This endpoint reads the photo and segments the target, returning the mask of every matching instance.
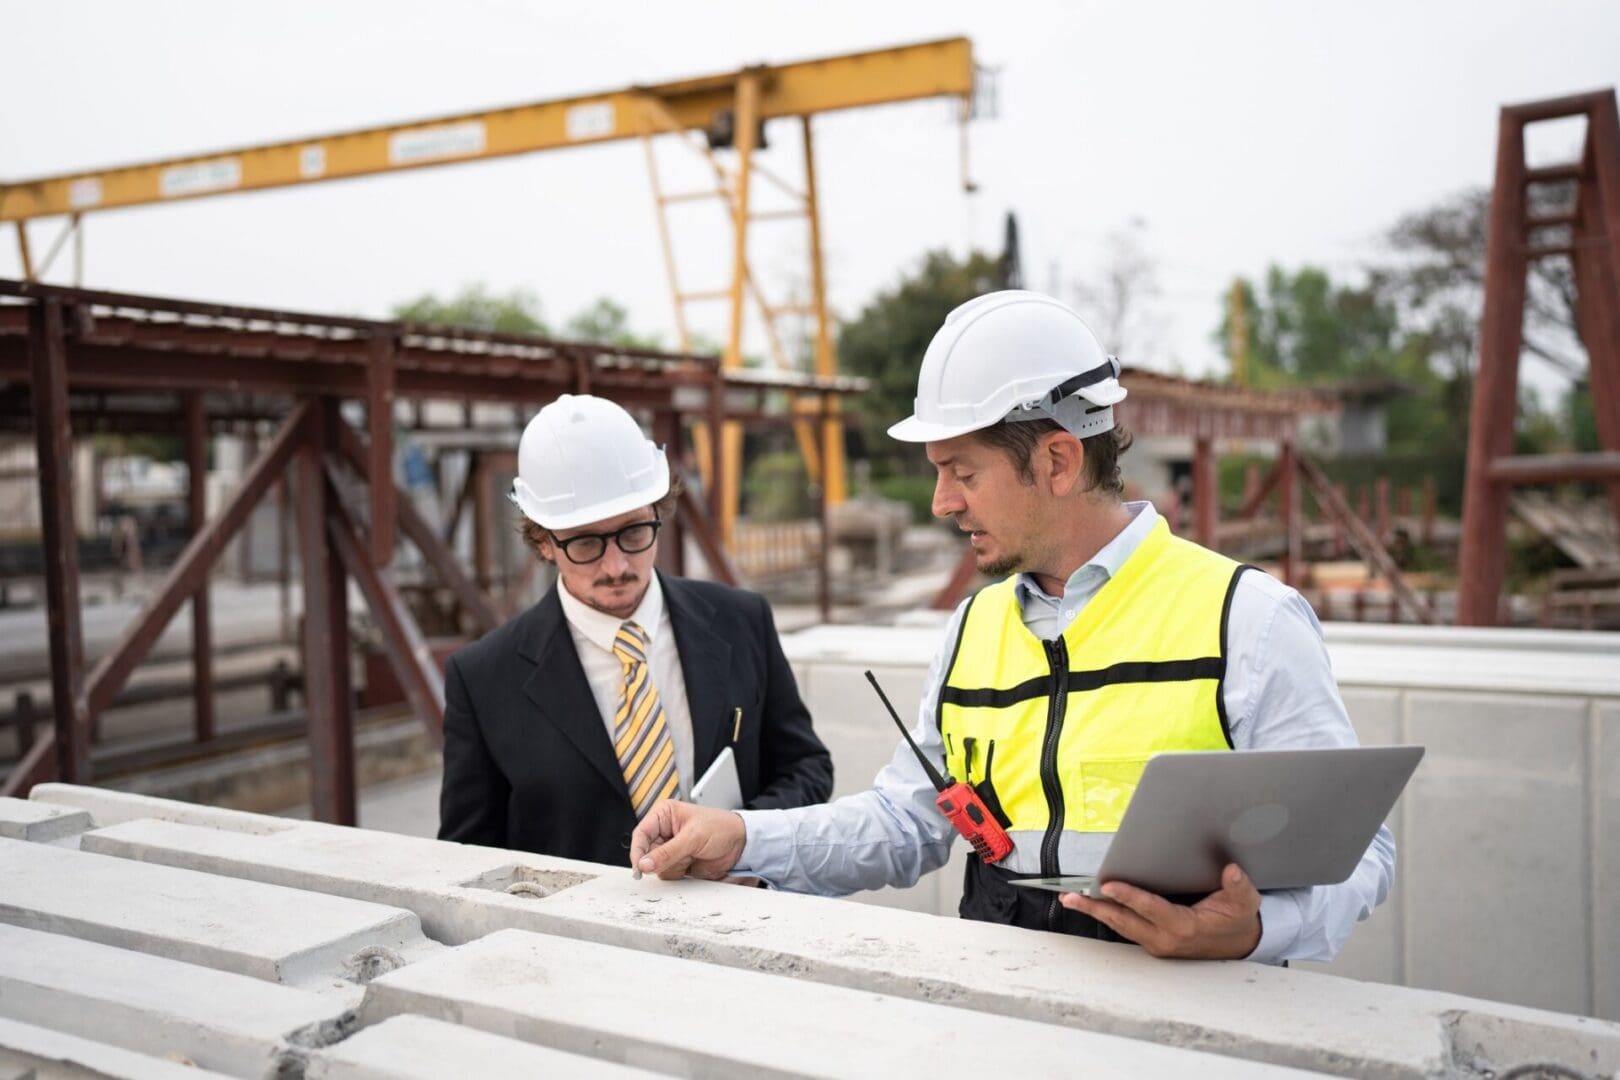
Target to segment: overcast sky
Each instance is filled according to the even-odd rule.
[[[1608,2],[1038,4],[823,2],[818,3],[546,4],[510,0],[101,4],[59,1],[5,4],[5,62],[0,64],[0,181],[217,149],[946,37],[970,36],[978,62],[998,69],[998,115],[971,126],[973,196],[961,191],[956,124],[945,103],[914,103],[818,118],[817,157],[831,300],[847,318],[934,247],[999,249],[1004,212],[1018,213],[1029,286],[1062,292],[1100,271],[1109,235],[1133,223],[1159,267],[1158,331],[1129,362],[1199,374],[1224,364],[1209,338],[1231,277],[1310,262],[1352,276],[1396,217],[1490,178],[1499,105],[1620,84],[1620,4]],[[556,323],[605,294],[625,303],[638,330],[675,335],[642,149],[628,142],[321,185],[97,214],[86,219],[86,285],[321,312],[384,315],[395,302],[472,283],[532,290]],[[677,259],[687,289],[724,287],[730,239],[715,208],[684,207],[676,224]],[[804,285],[802,228],[758,225],[752,257],[776,298]],[[796,127],[776,122],[763,163],[789,177],[801,174]],[[1571,154],[1579,134],[1567,126],[1534,133],[1532,155],[1546,160]],[[671,145],[659,151],[671,188],[699,178],[695,156]],[[20,275],[14,235],[1,235],[0,276]],[[36,259],[59,226],[50,220],[31,226]],[[715,307],[695,319],[713,338],[723,337],[722,311]],[[64,252],[49,277],[65,282],[72,264]]]

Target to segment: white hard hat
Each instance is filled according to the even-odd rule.
[[[627,411],[612,401],[588,395],[564,395],[540,410],[525,427],[517,451],[517,474],[509,498],[527,518],[546,529],[567,529],[607,519],[656,502],[670,490],[669,472],[664,451],[650,441]]]
[[[944,440],[1004,422],[1052,418],[1077,437],[1085,438],[1114,428],[1113,406],[1127,396],[1119,382],[1120,362],[1105,353],[1094,333],[1074,311],[1055,299],[1029,291],[1009,290],[984,294],[953,309],[929,344],[920,369],[913,415],[889,428],[889,434],[900,441],[923,442]]]

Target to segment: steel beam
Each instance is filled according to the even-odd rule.
[[[684,489],[678,499],[678,508],[698,545],[715,579],[726,585],[737,587],[740,583],[739,576],[720,542],[712,520],[708,515],[706,505]]]
[[[1352,546],[1363,559],[1386,579],[1398,604],[1419,623],[1432,624],[1435,620],[1433,610],[1407,584],[1395,561],[1371,528],[1351,511],[1347,503],[1317,466],[1301,454],[1297,459],[1299,473],[1313,493],[1319,506],[1337,519],[1346,529]]]
[[[29,310],[30,389],[39,480],[56,759],[57,777],[68,783],[89,784],[92,778],[90,758],[91,721],[79,698],[85,670],[80,606],[77,532],[74,519],[72,443],[67,406],[68,373],[62,304],[52,298],[36,302]]]
[[[194,731],[197,742],[211,740],[215,731],[215,711],[208,569],[205,565],[202,570],[199,583],[191,595],[194,697]],[[209,447],[203,396],[199,391],[185,396],[186,448],[188,467],[188,505],[191,533],[193,539],[203,530],[206,520],[206,484]]]
[[[353,717],[346,581],[343,569],[329,545],[326,524],[333,513],[335,501],[327,485],[324,457],[327,447],[335,443],[336,424],[341,422],[336,398],[313,401],[298,458],[297,518],[304,591],[303,662],[311,755],[311,787],[312,817],[316,820],[353,826],[357,820]]]
[[[1488,476],[1494,485],[1503,486],[1589,481],[1611,483],[1620,482],[1620,451],[1514,456],[1498,458],[1489,465]]]
[[[386,658],[414,710],[438,748],[443,746],[444,680],[430,648],[397,590],[369,557],[352,514],[339,495],[340,485],[335,458],[329,455],[324,460],[329,487],[325,496],[328,503],[327,533],[334,553],[360,586],[375,623],[383,635]]]
[[[88,679],[83,697],[86,716],[98,716],[109,706],[137,664],[144,658],[183,602],[195,593],[231,538],[293,458],[304,437],[309,408],[301,403],[282,425],[259,458],[249,468],[238,487],[218,514],[193,535],[154,595],[124,629],[114,647],[102,657]]]
[[[407,494],[396,489],[394,503],[399,528],[456,595],[463,607],[471,613],[480,633],[485,633],[496,628],[501,621],[489,599],[463,570],[452,552],[415,508]],[[339,428],[339,452],[369,484],[374,484],[373,475],[368,472],[373,458],[353,428],[345,423]]]

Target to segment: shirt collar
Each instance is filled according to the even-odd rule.
[[[664,603],[658,574],[654,572],[648,588],[642,600],[629,620],[624,620],[591,607],[571,594],[559,578],[557,586],[566,621],[584,638],[607,652],[611,652],[617,634],[624,621],[634,621],[642,627],[650,645],[657,635],[664,608]]]
[[[1132,520],[1090,559],[1073,573],[1065,584],[1065,591],[1074,587],[1084,577],[1100,571],[1105,581],[1115,575],[1153,529],[1160,516],[1153,505],[1146,501],[1131,501],[1123,504],[1125,509],[1132,514]],[[1039,585],[1033,575],[1026,572],[1018,575],[1015,585],[1015,593],[1020,603],[1032,598],[1053,601]]]

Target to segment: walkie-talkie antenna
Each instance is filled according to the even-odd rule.
[[[864,674],[880,698],[937,790],[941,792],[945,791],[949,785],[947,781],[923,753],[915,742],[896,711],[875,678],[871,670],[866,670]]]

